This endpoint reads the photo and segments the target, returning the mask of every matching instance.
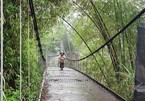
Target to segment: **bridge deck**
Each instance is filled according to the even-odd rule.
[[[45,73],[44,80],[44,84],[41,97],[41,101],[123,101],[123,100],[111,93],[107,90],[104,88],[103,88],[98,84],[83,74],[76,71],[72,69],[68,68],[64,68],[64,70],[62,71],[57,67],[49,68],[48,67]]]

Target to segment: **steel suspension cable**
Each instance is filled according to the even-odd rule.
[[[134,22],[141,16],[145,13],[145,8],[139,12],[133,19],[129,22],[118,32],[107,41],[102,45],[90,54],[80,59],[76,60],[73,61],[77,61],[84,60],[84,59],[89,57],[96,53],[101,49],[105,47],[107,44],[111,42],[125,30]]]
[[[92,53],[92,51],[86,42],[83,38],[73,26],[67,21],[63,18],[64,17],[58,16],[69,25],[78,35],[85,44],[87,48],[88,48],[91,53]],[[99,65],[99,68],[105,79],[107,79],[107,78],[103,71],[101,67]],[[95,56],[93,55],[95,54],[92,55],[95,60],[97,64],[99,64]],[[70,60],[75,61],[73,59],[67,58]]]
[[[43,60],[44,62],[45,60],[43,53],[41,42],[39,35],[38,26],[37,27],[37,22],[36,18],[33,4],[33,0],[29,0],[29,4],[32,18],[33,18],[33,24],[36,35],[36,39],[38,43],[39,51]]]
[[[0,88],[1,92],[0,97],[1,101],[3,101],[3,92],[4,94],[3,89],[3,0],[1,0],[1,73],[0,71],[1,75],[0,73],[1,77],[1,84]]]
[[[20,30],[19,28],[20,32],[19,31],[20,34],[20,70],[19,68],[20,74],[20,82],[19,80],[20,86],[20,101],[22,101],[22,1],[20,0],[19,11],[20,12],[19,15],[20,20],[19,25],[20,23]]]

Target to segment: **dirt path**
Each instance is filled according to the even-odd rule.
[[[51,67],[46,70],[45,78],[44,78],[45,80],[43,88],[42,96],[41,97],[41,101],[124,101],[117,98],[113,95],[90,79],[84,75],[72,69],[66,68],[62,71],[57,67]]]

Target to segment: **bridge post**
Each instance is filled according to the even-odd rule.
[[[137,47],[136,56],[136,60],[135,75],[135,80],[134,95],[134,100],[137,101],[145,101],[145,24],[141,23],[138,24],[138,28],[137,43]]]

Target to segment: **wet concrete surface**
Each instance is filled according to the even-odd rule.
[[[100,86],[90,79],[84,75],[72,69],[68,68],[64,68],[64,70],[62,71],[57,67],[50,67],[46,69],[44,80],[44,84],[41,97],[41,101],[122,101],[122,100],[117,98],[112,94],[108,91]]]

